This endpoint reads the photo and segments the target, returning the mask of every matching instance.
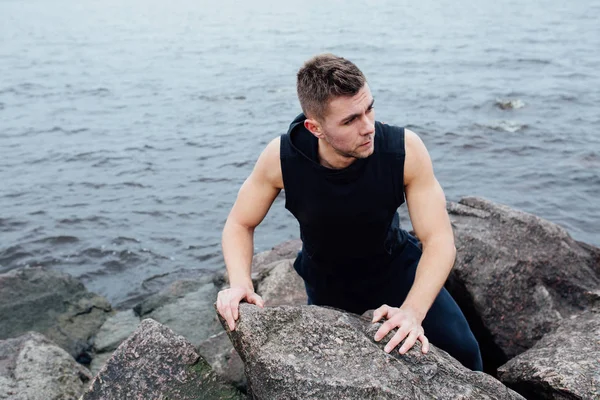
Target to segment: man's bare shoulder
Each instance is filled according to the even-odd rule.
[[[257,162],[253,173],[258,174],[259,178],[263,179],[277,189],[283,189],[283,181],[280,160],[280,137],[276,137],[268,143],[259,158]]]
[[[425,145],[420,137],[414,132],[408,129],[405,129],[405,155],[404,178],[404,184],[407,185],[419,178],[425,172],[431,169],[431,160]]]

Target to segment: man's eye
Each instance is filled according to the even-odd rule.
[[[372,112],[374,108],[374,106],[372,106],[366,111],[371,112]]]
[[[344,125],[348,125],[355,120],[353,119],[355,118],[353,118],[349,120],[344,123]]]

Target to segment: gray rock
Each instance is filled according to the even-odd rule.
[[[98,373],[110,358],[111,358],[114,351],[107,351],[109,352],[98,353],[94,355],[89,367],[92,376],[96,376]]]
[[[97,353],[101,353],[111,351],[115,349],[128,337],[136,330],[140,322],[139,317],[135,314],[133,310],[127,310],[118,312],[106,320],[99,330],[94,340],[94,347]]]
[[[307,297],[303,281],[293,268],[293,260],[279,260],[266,265],[261,265],[259,275],[256,279],[255,286],[257,293],[262,296],[266,306],[289,305],[303,305],[307,303]],[[243,391],[246,391],[246,379],[244,373],[244,366],[242,361],[225,332],[221,332],[212,336],[200,344],[198,350],[205,357],[217,374]]]
[[[106,299],[86,290],[83,284],[69,275],[39,267],[17,269],[0,275],[0,339],[20,336],[28,331],[36,331],[42,333],[76,358],[85,355],[90,346],[89,341],[111,313],[111,306]]]
[[[236,350],[234,348],[226,332],[222,331],[217,334],[213,335],[201,343],[198,347],[198,351],[211,366],[215,373],[225,381],[232,384],[243,392],[247,391],[247,384],[244,372],[244,364]]]
[[[564,319],[556,331],[546,335],[529,350],[514,358],[498,369],[499,378],[505,383],[521,393],[526,397],[550,399],[600,399],[600,310],[586,312],[568,319]]]
[[[302,247],[302,243],[300,239],[289,240],[274,247],[270,250],[255,254],[252,261],[251,277],[256,288],[260,282],[268,272],[269,268],[273,266],[276,261],[295,259]],[[229,283],[227,273],[228,272],[224,271],[222,277],[219,287]]]
[[[135,308],[136,312],[143,318],[151,318],[169,327],[179,334],[185,337],[196,346],[212,335],[221,331],[220,325],[214,314],[214,309],[213,305],[217,296],[217,289],[212,280],[212,276],[206,276],[195,280],[185,280],[175,282],[163,291],[147,299]]]
[[[496,99],[495,104],[497,107],[503,110],[510,110],[517,109],[521,108],[525,106],[525,104],[522,100],[518,99]]]
[[[118,312],[106,320],[96,335],[93,341],[94,345],[95,353],[91,362],[90,367],[91,372],[94,377],[111,356],[114,350],[136,330],[139,325],[140,320],[133,310],[126,310]]]
[[[187,294],[202,288],[213,281],[212,276],[204,275],[194,279],[185,279],[176,281],[172,283],[164,289],[153,295],[148,297],[134,307],[134,311],[138,316],[142,317],[147,315],[156,309],[173,302],[181,298]]]
[[[94,377],[110,357],[115,349],[136,330],[140,322],[140,320],[133,310],[120,311],[108,318],[101,327],[93,340],[94,355],[89,367]]]
[[[277,261],[266,266],[264,275],[257,285],[256,291],[263,299],[268,306],[287,305],[303,305],[307,304],[307,296],[304,283],[302,279],[293,268],[293,260]]]
[[[227,331],[244,362],[250,392],[254,399],[364,399],[368,398],[387,399],[521,399],[523,398],[487,374],[468,370],[446,353],[433,347],[427,355],[423,355],[418,345],[403,356],[396,352],[388,354],[383,351],[383,347],[394,331],[379,343],[374,342],[373,337],[380,324],[374,324],[359,316],[332,309],[313,306],[287,306],[260,308],[250,304],[241,304],[239,320],[235,332]]]
[[[302,247],[302,243],[300,239],[289,240],[276,246],[271,250],[256,254],[253,258],[252,267],[252,271],[259,271],[262,267],[273,263],[277,261],[289,259],[295,259]]]
[[[82,400],[158,399],[181,400],[204,399],[208,400],[227,399],[242,399],[241,394],[234,388],[221,382],[205,360],[197,353],[194,347],[183,337],[174,333],[171,329],[150,319],[145,319],[131,337],[121,344],[91,383]]]
[[[30,332],[17,338],[0,340],[0,399],[25,400],[64,400],[77,399],[84,390],[87,383],[92,377],[90,373],[86,368],[79,364],[64,350],[39,333]]]
[[[530,348],[545,334],[554,330],[561,319],[600,302],[600,249],[573,240],[563,228],[541,218],[478,198],[464,198],[458,203],[448,203],[448,209],[454,230],[457,249],[457,261],[446,286],[467,316],[484,352],[484,360],[494,368]]]

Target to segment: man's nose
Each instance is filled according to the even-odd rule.
[[[375,132],[375,128],[374,121],[367,115],[363,115],[361,118],[361,135],[365,136],[370,135],[371,135]]]

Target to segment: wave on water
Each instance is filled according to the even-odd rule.
[[[500,120],[496,121],[492,121],[488,123],[484,124],[474,124],[474,127],[481,129],[481,128],[512,133],[518,132],[526,129],[529,126],[526,124],[511,120]]]
[[[10,232],[19,230],[23,228],[23,227],[28,224],[26,222],[17,220],[13,218],[4,218],[0,217],[0,231],[3,232]]]
[[[582,164],[583,165],[587,167],[600,167],[600,153],[594,152],[588,152],[581,156],[580,160]]]
[[[11,269],[11,265],[13,265],[16,261],[33,255],[32,253],[25,251],[24,247],[19,245],[15,245],[7,248],[0,252],[0,271],[5,272]]]
[[[70,244],[79,242],[79,238],[74,236],[62,235],[57,236],[51,236],[32,241],[29,243],[42,244],[58,245],[63,244]]]
[[[547,59],[529,58],[520,58],[516,60],[518,61],[516,62],[523,63],[532,64],[543,65],[547,65],[552,64],[552,61]]]

